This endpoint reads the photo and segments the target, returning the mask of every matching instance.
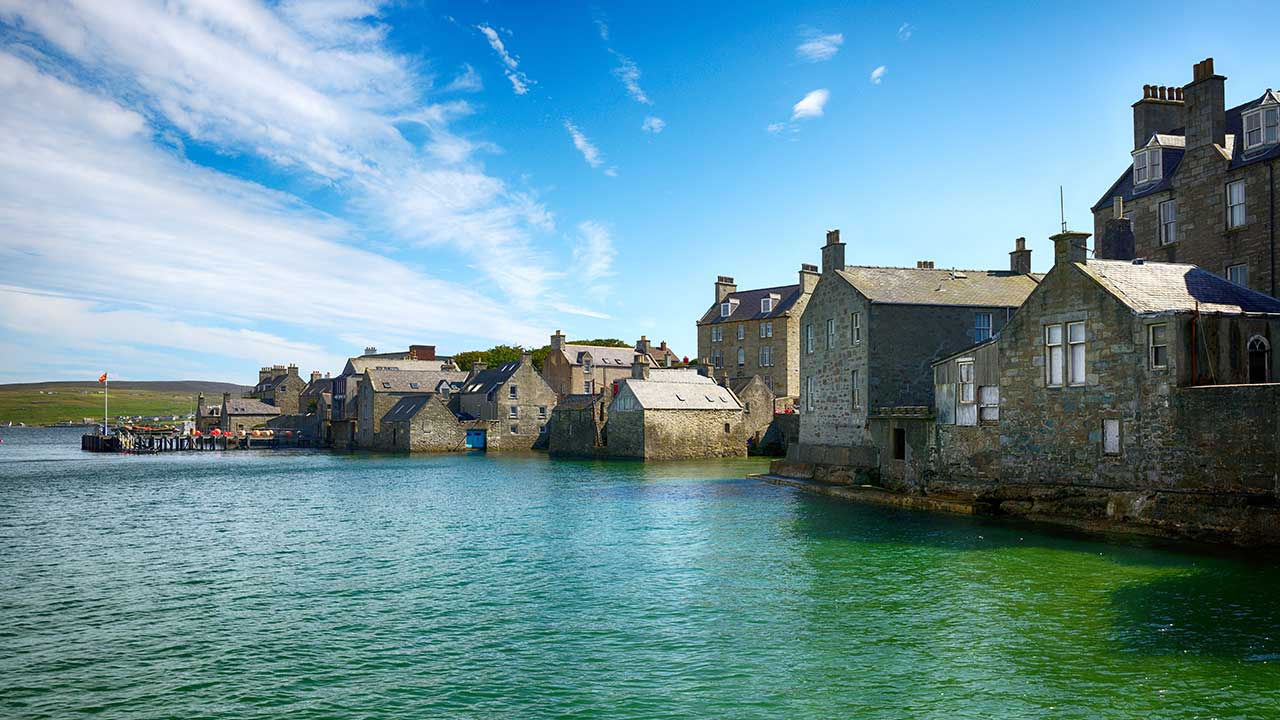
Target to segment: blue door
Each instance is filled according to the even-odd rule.
[[[486,431],[482,429],[470,429],[466,431],[465,446],[468,449],[485,449],[486,445]]]

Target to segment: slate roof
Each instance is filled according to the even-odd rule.
[[[714,303],[703,315],[697,324],[738,322],[748,320],[762,320],[785,315],[801,296],[801,285],[790,285],[733,292],[726,296],[725,301],[738,300],[737,305],[728,317],[720,317],[720,302]],[[772,294],[778,295],[771,312],[765,313],[761,312],[761,300]]]
[[[370,387],[375,392],[402,393],[435,393],[442,381],[451,385],[465,381],[467,373],[459,371],[388,370],[384,369],[372,369],[367,371],[370,381]]]
[[[289,377],[287,372],[282,374],[273,376],[259,382],[254,388],[252,392],[257,393],[263,393],[273,390],[285,382]]]
[[[334,385],[334,378],[320,378],[309,382],[302,392],[300,396],[305,397],[317,396],[325,394],[332,394]]]
[[[485,394],[507,382],[521,366],[521,361],[512,361],[493,368],[488,368],[476,374],[476,376],[465,381],[462,387],[462,392],[470,394],[475,393]]]
[[[563,345],[562,354],[571,365],[581,365],[585,353],[590,354],[596,366],[624,367],[631,367],[636,354],[635,349],[631,347],[620,348],[614,347],[579,345]],[[655,359],[650,355],[651,363],[657,364]]]
[[[596,402],[600,400],[602,396],[593,394],[573,394],[563,397],[555,406],[556,409],[573,410],[582,410],[592,408]]]
[[[643,409],[666,410],[726,410],[741,409],[741,404],[730,390],[693,371],[661,370],[662,377],[655,379],[652,370],[649,380],[626,379],[622,381]],[[682,373],[681,377],[667,373]]]
[[[402,398],[383,416],[383,421],[409,420],[416,416],[428,403],[433,401],[436,396],[428,395],[410,395]]]
[[[760,377],[758,374],[745,377],[734,377],[728,379],[728,385],[735,395],[739,396]],[[759,380],[760,385],[770,392],[774,392],[764,384],[763,380]]]
[[[226,415],[279,415],[281,409],[255,399],[247,398],[232,398],[227,401],[227,408]]]
[[[1186,312],[1198,311],[1213,314],[1280,313],[1280,300],[1238,285],[1194,265],[1184,264],[1091,259],[1086,263],[1076,265],[1136,313]]]
[[[836,272],[873,303],[888,304],[948,306],[997,307],[1019,307],[1043,278],[1042,274],[1020,274],[1007,271],[876,267],[864,266],[849,266]]]
[[[371,356],[363,356],[349,359],[344,371],[343,375],[359,375],[370,369],[375,369],[413,371],[441,371],[446,361],[442,360],[418,360],[406,358]]]
[[[1155,135],[1167,149],[1162,152],[1163,176],[1160,181],[1135,189],[1133,185],[1133,166],[1132,161],[1116,182],[1109,188],[1092,208],[1094,212],[1110,207],[1115,196],[1123,196],[1126,202],[1133,199],[1169,189],[1172,178],[1177,172],[1184,150],[1167,148],[1171,145],[1185,146],[1185,129],[1178,129],[1169,134]],[[1228,169],[1235,169],[1239,167],[1280,157],[1280,143],[1261,147],[1245,153],[1243,138],[1243,114],[1273,97],[1280,103],[1280,95],[1269,89],[1256,99],[1226,110],[1226,145],[1231,157]]]

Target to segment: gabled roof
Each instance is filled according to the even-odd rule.
[[[304,397],[318,396],[324,394],[332,394],[334,383],[334,378],[320,378],[309,382],[300,395]]]
[[[1035,288],[1043,274],[1021,274],[1007,271],[849,266],[836,273],[873,303],[917,305],[989,307],[1019,307]]]
[[[585,356],[590,355],[595,366],[621,367],[631,367],[636,353],[633,347],[614,347],[568,344],[563,346],[562,353],[566,360],[572,365],[581,365]],[[650,356],[651,362],[657,363]]]
[[[742,393],[754,384],[757,384],[764,389],[773,394],[773,390],[766,385],[760,375],[756,374],[748,377],[736,377],[728,379],[728,385],[735,395],[741,397]]]
[[[372,369],[367,371],[370,389],[374,392],[401,393],[436,393],[442,384],[448,386],[466,380],[467,373],[459,371],[432,371]]]
[[[344,369],[343,375],[359,375],[370,369],[414,371],[442,371],[447,361],[439,359],[433,360],[420,360],[398,357],[362,356],[349,359]]]
[[[280,415],[280,409],[272,405],[260,401],[256,399],[246,398],[232,398],[227,401],[227,406],[226,415]]]
[[[522,361],[512,361],[493,368],[489,368],[481,371],[473,378],[469,378],[464,381],[461,391],[468,394],[478,393],[485,394],[506,383],[522,365]]]
[[[697,324],[760,320],[783,316],[790,310],[801,296],[801,285],[790,285],[733,292],[726,296],[724,302],[738,301],[728,317],[721,317],[720,302],[714,303],[703,315]],[[771,295],[777,295],[772,310],[767,313],[761,312],[761,300]]]
[[[1194,265],[1184,264],[1091,259],[1086,263],[1075,265],[1136,313],[1187,312],[1197,311],[1208,314],[1280,313],[1280,300],[1238,285]]]
[[[1145,148],[1161,147],[1168,148],[1185,148],[1185,136],[1181,134],[1169,134],[1155,133],[1144,147]]]
[[[684,378],[667,377],[655,380],[652,375],[649,380],[626,379],[622,381],[624,387],[620,392],[629,391],[636,399],[642,409],[651,410],[740,410],[742,406],[730,390],[690,370]]]
[[[286,382],[289,378],[288,372],[281,374],[272,376],[259,382],[254,388],[252,392],[257,393],[262,393],[274,390]]]
[[[436,400],[437,396],[425,395],[410,395],[402,398],[382,417],[383,421],[409,420],[416,416],[427,404]]]

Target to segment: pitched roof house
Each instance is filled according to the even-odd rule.
[[[636,355],[630,377],[619,380],[619,389],[609,408],[606,432],[609,452],[612,456],[637,458],[648,460],[746,456],[747,448],[743,425],[743,408],[737,397],[727,388],[691,369],[652,369],[647,356]]]
[[[549,353],[543,368],[543,376],[556,394],[562,396],[573,394],[597,394],[611,390],[614,382],[630,375],[632,360],[637,352],[646,354],[654,366],[660,365],[650,352],[648,338],[641,337],[635,348],[587,345],[567,343],[563,334],[558,330],[551,336]]]
[[[484,363],[477,362],[469,375],[461,385],[458,394],[459,415],[465,420],[495,421],[485,440],[485,447],[489,449],[529,449],[542,437],[558,396],[533,366],[531,353],[524,353],[520,360],[506,363],[494,368],[487,368]]]

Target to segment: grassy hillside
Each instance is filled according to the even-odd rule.
[[[85,417],[101,420],[103,410],[102,385],[91,383],[49,383],[0,385],[0,423],[21,422],[30,425],[48,425],[68,420],[79,423]],[[238,395],[248,388],[223,383],[182,382],[133,383],[112,383],[110,390],[110,412],[113,418],[118,415],[184,415],[193,411],[196,396],[202,389],[208,398],[219,401],[224,390]]]

